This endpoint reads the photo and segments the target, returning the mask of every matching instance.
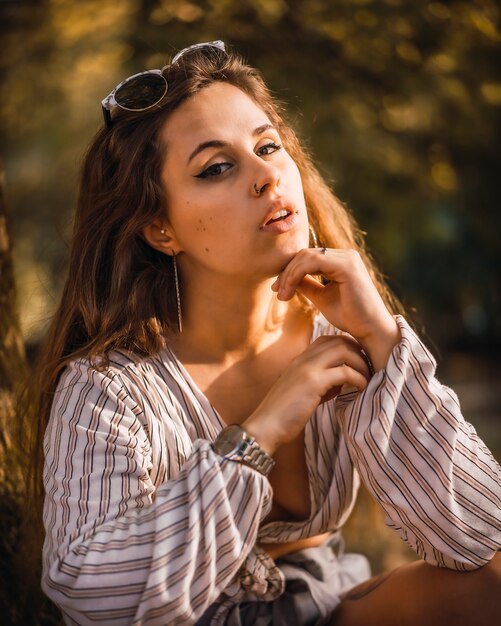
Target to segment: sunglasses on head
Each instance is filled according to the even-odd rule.
[[[130,76],[116,86],[110,94],[102,100],[102,107],[105,124],[108,128],[112,126],[111,110],[116,107],[129,111],[142,111],[150,109],[159,103],[165,96],[168,90],[168,83],[163,73],[166,68],[177,63],[179,59],[189,53],[207,48],[209,50],[217,49],[226,52],[224,41],[217,40],[212,42],[198,43],[183,49],[174,56],[170,64],[165,66],[161,69],[152,69]]]

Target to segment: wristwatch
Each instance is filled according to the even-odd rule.
[[[229,425],[220,432],[213,443],[213,450],[219,455],[229,460],[239,462],[248,466],[266,476],[269,474],[275,463],[272,457],[260,447],[256,440],[239,425]]]

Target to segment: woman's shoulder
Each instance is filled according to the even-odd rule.
[[[80,419],[84,419],[97,407],[106,408],[107,411],[127,413],[130,419],[139,419],[143,422],[148,422],[152,416],[158,413],[158,407],[163,407],[163,413],[178,405],[178,399],[168,365],[160,352],[150,357],[122,350],[110,352],[105,361],[86,357],[75,358],[67,363],[59,378],[52,401],[52,414],[57,415],[81,414]],[[93,407],[90,413],[88,407]]]
[[[95,372],[110,378],[126,373],[127,371],[138,367],[150,357],[144,357],[135,353],[123,350],[116,350],[111,352],[106,356],[94,356],[96,357],[84,356],[78,357],[68,361],[62,371],[62,376],[68,376],[71,372],[75,373],[78,372],[82,375],[90,374]]]
[[[142,355],[128,350],[116,350],[111,352],[105,357],[79,357],[69,361],[61,372],[58,384],[58,390],[69,385],[74,385],[79,383],[92,384],[99,386],[114,383],[126,388],[135,387],[139,381],[143,381],[156,376],[160,365],[164,371],[168,365],[161,352],[154,355]]]

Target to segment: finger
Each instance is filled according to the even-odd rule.
[[[321,398],[319,404],[322,404],[329,401],[338,396],[341,391],[342,387],[341,385],[337,385],[330,388]]]
[[[363,353],[361,346],[353,338],[344,335],[342,336],[333,336],[321,337],[314,341],[309,348],[302,353],[300,359],[304,364],[304,366],[310,373],[312,368],[323,370],[346,365],[359,372],[367,381],[372,376],[366,358]]]
[[[323,285],[310,275],[305,275],[296,287],[292,285],[283,288],[279,288],[278,281],[275,285],[274,291],[277,291],[277,297],[279,300],[286,301],[291,299],[297,290],[314,304],[316,305],[323,288]]]
[[[367,387],[368,381],[360,372],[346,364],[337,366],[326,371],[325,383],[328,390],[324,395],[328,394],[331,389],[335,387],[340,387],[346,384],[350,385],[356,388],[359,392],[364,390]]]
[[[353,250],[337,249],[327,249],[325,256],[320,249],[306,249],[300,251],[290,262],[278,278],[278,293],[280,299],[290,299],[304,277],[308,275],[324,275],[330,280],[340,283],[345,282],[359,265],[360,258],[357,252]]]
[[[320,301],[325,287],[311,276],[307,274],[300,282],[297,287],[297,291],[302,295],[312,302],[312,304],[318,308],[321,303]]]
[[[294,256],[279,274],[273,286],[273,290],[276,291],[284,290],[286,288],[290,281],[291,276],[293,276],[295,268],[299,265],[301,265],[305,257],[310,259],[309,265],[312,265],[311,256],[320,256],[319,252],[315,249],[302,249]],[[306,271],[303,275],[307,273]]]
[[[347,366],[361,374],[367,382],[371,377],[371,373],[367,361],[359,350],[356,351],[345,346],[344,348],[339,348],[330,355],[330,367],[338,367]]]
[[[311,279],[311,275],[320,274],[328,270],[330,266],[325,266],[325,261],[320,261],[319,257],[324,256],[315,249],[309,249],[299,252],[281,273],[271,288],[278,293],[279,300],[287,300],[292,298],[303,279],[307,277]]]

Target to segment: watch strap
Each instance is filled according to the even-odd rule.
[[[274,459],[260,447],[256,440],[247,433],[246,434],[249,439],[248,444],[242,452],[241,462],[251,467],[266,476],[268,475],[275,464]]]
[[[259,445],[255,439],[239,425],[234,424],[226,427],[218,434],[213,444],[213,448],[216,453],[229,460],[239,462],[248,466],[266,476],[268,475],[275,464],[274,459],[264,450]]]

